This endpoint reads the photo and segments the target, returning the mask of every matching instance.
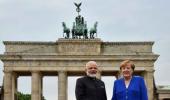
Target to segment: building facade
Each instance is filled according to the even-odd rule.
[[[147,85],[148,89],[149,96],[149,100],[154,100],[154,87],[153,83],[154,69],[154,63],[157,59],[159,55],[153,53],[152,48],[154,42],[104,42],[100,39],[96,38],[97,39],[65,39],[61,38],[54,42],[48,42],[14,41],[4,41],[5,49],[4,54],[0,55],[0,58],[4,64],[4,100],[15,100],[17,91],[17,81],[18,77],[23,76],[32,76],[32,85],[31,92],[32,100],[41,100],[42,95],[42,80],[43,76],[58,76],[58,100],[67,100],[67,76],[75,76],[84,75],[84,66],[89,60],[93,60],[97,62],[100,66],[100,73],[98,73],[98,77],[107,76],[114,76],[118,77],[119,73],[119,66],[120,62],[126,59],[130,59],[134,61],[136,66],[135,74],[143,76]]]

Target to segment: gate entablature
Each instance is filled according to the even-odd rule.
[[[59,41],[53,42],[40,42],[14,41],[4,41],[5,49],[6,47],[5,54],[13,54],[13,52],[16,56],[17,54],[28,55],[35,55],[33,56],[40,55],[46,56],[53,55],[69,55],[90,55],[88,56],[100,55],[107,56],[112,55],[116,56],[122,55],[126,56],[130,55],[134,56],[134,57],[139,55],[142,56],[147,57],[151,56],[157,58],[157,54],[156,56],[152,51],[152,47],[154,42],[150,41],[146,42],[104,42],[100,39],[81,39],[83,40],[75,39],[63,39],[61,38],[57,40]]]

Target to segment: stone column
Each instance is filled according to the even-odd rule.
[[[154,100],[154,96],[153,98],[154,94],[154,91],[153,93],[154,89],[153,76],[153,72],[155,71],[151,70],[148,70],[150,71],[146,71],[144,75],[144,79],[146,80],[146,83],[148,91],[149,100]]]
[[[12,71],[4,71],[4,100],[12,100]]]
[[[118,79],[122,77],[122,75],[120,71],[117,71],[115,76],[117,80]]]
[[[67,100],[67,73],[63,71],[59,71],[58,74],[58,100]]]
[[[97,73],[97,77],[96,75],[97,79],[101,79],[101,73],[103,72],[99,71]]]
[[[36,71],[33,71],[32,74],[32,89],[31,96],[31,100],[41,100],[42,92],[42,88],[41,90],[42,86],[40,85],[42,85],[41,81],[42,83],[42,78],[40,72]]]
[[[40,75],[40,79],[39,77],[40,81],[39,79],[40,83],[39,90],[40,92],[40,97],[41,95],[40,99],[41,98],[40,100],[42,100],[43,94],[43,77],[41,73]]]
[[[12,78],[12,100],[18,100],[17,97],[17,79],[18,77],[16,73],[13,73]]]

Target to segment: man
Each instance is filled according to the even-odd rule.
[[[86,76],[82,77],[78,79],[77,79],[75,92],[76,96],[76,100],[107,100],[105,88],[105,86],[104,82],[96,78],[96,76],[98,71],[98,67],[96,62],[94,61],[91,61],[87,62],[87,63],[85,68]]]

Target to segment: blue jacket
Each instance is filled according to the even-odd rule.
[[[121,78],[115,81],[114,84],[113,91],[113,95],[111,100],[148,100],[147,91],[144,80],[142,77],[138,76],[133,76],[131,80],[128,88],[126,88],[125,83],[123,78]]]

